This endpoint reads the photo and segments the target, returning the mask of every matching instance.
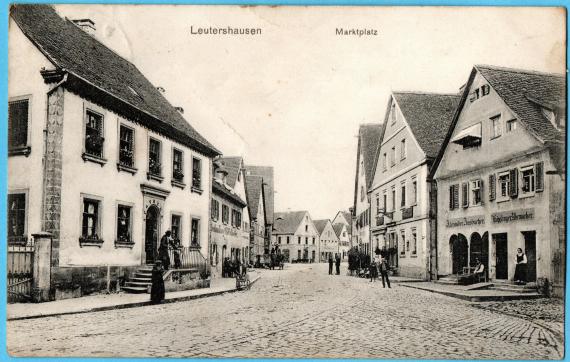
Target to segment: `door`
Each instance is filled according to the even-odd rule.
[[[145,245],[146,263],[150,264],[154,263],[156,257],[158,241],[158,234],[159,232],[158,227],[159,209],[155,206],[150,206],[147,210],[146,216],[145,229]]]
[[[536,281],[536,231],[523,231],[522,233],[524,237],[525,243],[525,252],[527,259],[527,282],[532,282]]]
[[[452,257],[452,273],[455,274],[463,273],[463,268],[468,266],[468,261],[469,249],[466,237],[462,234],[458,234],[457,236],[453,235],[450,240]]]
[[[502,233],[500,234],[493,234],[493,239],[495,244],[496,252],[496,279],[508,279],[508,250],[507,233]]]

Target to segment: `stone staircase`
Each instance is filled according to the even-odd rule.
[[[490,289],[510,292],[517,293],[536,293],[537,291],[536,287],[536,283],[528,283],[525,285],[518,285],[508,281],[498,281],[494,280],[491,288]]]
[[[148,289],[148,286],[152,284],[152,272],[153,264],[142,265],[135,273],[135,276],[127,281],[121,289],[128,293],[147,293]]]
[[[443,277],[441,277],[435,282],[439,284],[453,285],[457,285],[459,284],[459,280],[458,276],[454,274],[451,274]]]

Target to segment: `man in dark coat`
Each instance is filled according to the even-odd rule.
[[[333,253],[329,254],[329,260],[328,258],[329,268],[329,275],[332,275],[333,271],[333,259],[332,254]]]
[[[165,235],[161,238],[159,247],[158,252],[158,259],[163,262],[162,263],[164,268],[164,270],[168,270],[170,266],[170,260],[168,252],[169,246],[171,243],[170,239],[171,234],[170,230],[166,230]]]
[[[162,266],[162,262],[158,259],[153,267],[152,273],[151,296],[151,302],[154,304],[159,304],[164,300],[165,296],[165,287],[163,277],[163,272],[164,270]]]
[[[388,273],[389,267],[385,258],[381,258],[379,267],[381,275],[383,287],[385,288],[387,282],[388,285],[388,288],[391,288],[390,283],[388,276]]]
[[[338,253],[336,256],[336,275],[340,275],[340,265],[341,261],[340,256]]]

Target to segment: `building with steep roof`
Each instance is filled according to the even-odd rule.
[[[113,286],[142,266],[154,263],[160,238],[169,229],[181,241],[184,260],[199,260],[205,265],[208,246],[212,159],[220,153],[214,146],[198,133],[182,115],[136,67],[69,20],[61,18],[52,6],[15,4],[10,7],[9,32],[9,84],[8,201],[16,212],[9,214],[8,245],[32,244],[32,233],[49,232],[52,236],[48,294],[51,300],[83,295]]]
[[[443,142],[459,100],[459,95],[412,92],[394,92],[389,100],[384,120],[385,128],[377,154],[374,177],[370,188],[372,245],[374,250],[378,249],[387,258],[389,263],[400,275],[425,279],[429,279],[430,263],[430,235],[431,225],[429,196],[431,188],[427,181],[430,168],[439,150],[438,146]]]
[[[263,181],[263,190],[265,198],[264,200],[265,204],[266,217],[265,221],[266,225],[266,236],[271,236],[274,220],[274,170],[272,166],[260,166],[246,165],[246,174],[252,176],[258,176],[262,177]]]
[[[335,256],[339,251],[339,239],[337,235],[330,219],[324,219],[320,220],[314,220],[314,224],[319,234],[319,248],[320,262],[327,262],[330,256],[333,260]]]
[[[359,250],[371,256],[373,252],[370,241],[370,200],[369,189],[372,183],[374,176],[374,169],[376,157],[384,129],[384,124],[366,124],[360,125],[359,131],[356,162],[356,167],[354,197],[354,203],[353,207],[355,216],[354,231],[354,245],[359,247]]]
[[[266,221],[265,196],[263,185],[263,178],[260,176],[254,176],[246,175],[245,180],[247,203],[250,220],[250,262],[257,265],[264,263],[263,256],[269,254],[270,245],[269,242],[270,235],[267,235]]]
[[[431,173],[437,184],[437,264],[433,265],[434,274],[443,275],[460,273],[475,265],[477,258],[483,262],[490,279],[499,282],[513,281],[517,248],[524,249],[527,259],[527,281],[532,282],[547,279],[559,295],[563,295],[565,262],[565,188],[566,78],[564,74],[553,74],[483,65],[475,65],[472,70],[460,98],[459,107],[445,136]]]
[[[292,262],[314,262],[318,261],[319,253],[319,233],[308,211],[292,211],[288,212],[278,212],[274,214],[274,219],[273,232],[271,236],[272,244],[277,245],[285,257],[285,261]]]
[[[210,218],[211,228],[209,260],[211,266],[216,275],[223,275],[222,266],[226,258],[233,262],[250,263],[250,225],[249,210],[246,206],[245,168],[241,157],[221,157],[214,162],[214,179],[212,185],[211,217]]]

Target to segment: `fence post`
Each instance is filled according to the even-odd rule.
[[[34,242],[33,267],[32,292],[32,300],[35,302],[42,302],[49,301],[49,296],[51,280],[51,272],[50,268],[51,262],[51,250],[52,234],[45,232],[40,232],[42,233],[33,234]]]

